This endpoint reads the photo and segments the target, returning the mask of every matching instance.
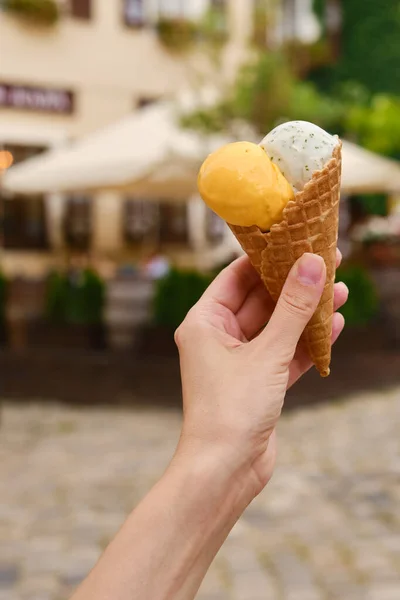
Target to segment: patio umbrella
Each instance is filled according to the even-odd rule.
[[[342,190],[349,194],[366,193],[394,193],[400,191],[400,163],[368,151],[357,145],[347,141],[343,141]]]
[[[228,141],[224,136],[216,135],[210,136],[183,129],[179,126],[179,116],[171,104],[164,103],[143,108],[139,114],[133,114],[106,128],[95,132],[75,142],[44,153],[12,168],[2,182],[4,189],[22,194],[57,192],[124,190],[146,197],[186,200],[195,190],[198,167],[207,154]]]
[[[110,190],[124,190],[142,197],[186,201],[196,190],[197,170],[208,153],[231,140],[222,135],[207,136],[190,130],[185,130],[180,127],[176,108],[171,103],[160,103],[141,110],[104,129],[100,130],[73,143],[47,152],[11,168],[4,176],[3,185],[5,189],[22,194]],[[367,151],[352,143],[343,141],[343,171],[342,188],[345,193],[390,193],[400,191],[400,163],[390,160]]]

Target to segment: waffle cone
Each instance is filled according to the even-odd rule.
[[[332,158],[322,170],[313,174],[311,181],[306,184],[303,191],[296,194],[294,200],[289,202],[283,212],[282,222],[274,225],[268,233],[263,233],[257,226],[245,227],[229,225],[243,249],[260,275],[272,299],[276,304],[290,270],[296,261],[306,252],[314,253],[323,257],[327,268],[327,278],[321,300],[315,313],[304,331],[303,340],[310,356],[321,376],[326,377],[330,372],[333,306],[339,212],[341,169],[341,143],[335,148]]]

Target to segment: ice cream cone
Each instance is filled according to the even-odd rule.
[[[339,211],[341,172],[341,143],[339,142],[333,153],[332,159],[328,162],[322,171],[316,172],[301,192],[296,193],[294,200],[289,202],[284,210],[282,221],[272,226],[268,233],[263,233],[257,226],[245,227],[229,225],[243,249],[260,275],[272,299],[277,302],[288,274],[297,259],[307,251],[323,256],[327,269],[327,276],[325,288],[319,305],[313,317],[307,326],[303,335],[303,339],[310,356],[321,376],[326,377],[330,372],[333,305]]]

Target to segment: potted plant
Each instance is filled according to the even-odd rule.
[[[56,0],[1,0],[1,7],[7,12],[28,22],[39,25],[52,26],[58,21],[60,14],[59,5]]]
[[[173,337],[176,329],[184,319],[191,307],[196,303],[210,283],[213,277],[212,275],[207,275],[193,271],[187,271],[176,269],[172,269],[167,276],[157,281],[152,308],[152,324],[148,327],[143,328],[139,337],[138,348],[140,352],[153,355],[169,355],[176,352]]]
[[[172,52],[183,52],[189,50],[193,44],[197,36],[197,32],[196,25],[189,20],[184,19],[161,17],[156,25],[156,30],[160,41],[166,48]]]
[[[349,298],[346,304],[340,310],[346,320],[346,324],[350,327],[364,327],[369,324],[378,313],[379,303],[376,287],[367,270],[363,267],[356,265],[347,265],[338,269],[336,279],[345,283],[349,289]]]
[[[68,275],[62,273],[54,272],[48,277],[46,297],[46,311],[48,334],[50,345],[73,346],[78,344],[95,348],[103,347],[104,343],[103,326],[103,313],[105,298],[105,284],[96,272],[90,269],[86,269],[82,271]]]

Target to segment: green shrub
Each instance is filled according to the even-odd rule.
[[[54,322],[64,322],[66,314],[66,300],[68,292],[68,281],[66,275],[56,272],[52,272],[48,277],[46,289],[46,297],[45,312],[48,319]]]
[[[49,276],[47,287],[46,300],[46,312],[47,316],[51,321],[60,323],[83,324],[97,324],[102,322],[105,297],[105,286],[103,281],[94,271],[87,269],[73,277],[69,277],[65,274],[53,273]]]
[[[156,27],[159,39],[166,48],[173,52],[181,52],[189,50],[196,38],[197,34],[195,24],[188,20],[167,18],[162,18],[157,23]]]
[[[328,130],[338,131],[344,118],[345,108],[341,101],[329,98],[320,93],[312,83],[300,81],[286,55],[282,54],[264,52],[256,55],[254,59],[242,67],[234,84],[220,103],[208,108],[198,110],[184,116],[181,123],[183,127],[196,129],[206,133],[217,131],[230,130],[236,121],[244,121],[250,123],[261,137],[282,121],[298,119],[311,121]]]
[[[342,81],[356,81],[362,83],[372,92],[384,92],[398,94],[400,87],[400,71],[398,67],[400,60],[400,19],[399,4],[397,0],[344,0],[340,2],[342,17],[340,56],[337,63],[323,73],[323,84],[330,86]],[[314,0],[314,8],[322,23],[326,33],[326,15],[327,5],[332,0]]]
[[[197,302],[212,280],[212,275],[205,275],[192,271],[181,271],[173,268],[167,276],[157,282],[156,290],[153,307],[153,319],[156,324],[169,328],[174,329],[179,326],[192,306]]]
[[[364,325],[368,324],[376,314],[378,309],[378,297],[376,288],[368,273],[364,268],[357,266],[345,266],[338,269],[336,277],[337,281],[343,281],[348,287],[350,292],[348,301],[340,311],[346,319],[346,323],[351,326]]]
[[[59,6],[55,0],[3,0],[0,5],[7,11],[28,21],[42,25],[53,25],[59,20]]]
[[[400,98],[396,96],[377,94],[371,98],[368,102],[359,103],[355,103],[348,109],[345,121],[346,129],[353,134],[358,142],[367,148],[372,151],[390,156],[394,158],[400,158]]]

